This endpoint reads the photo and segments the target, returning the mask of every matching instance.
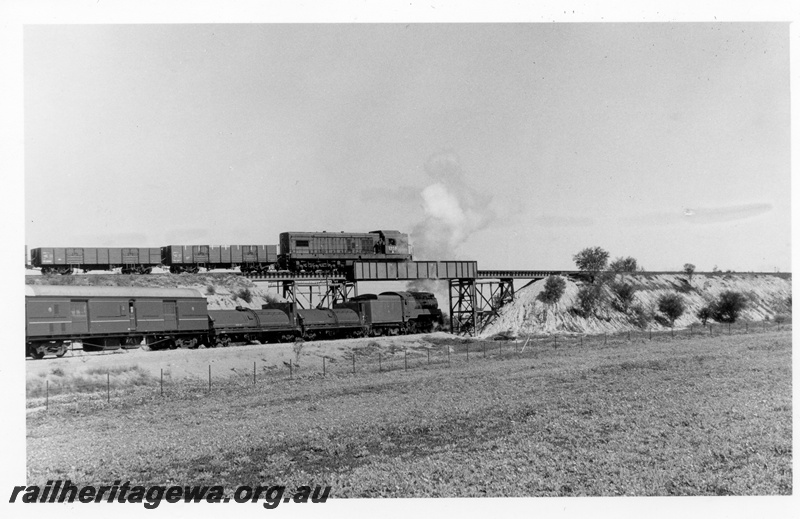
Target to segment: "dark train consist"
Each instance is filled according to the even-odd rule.
[[[280,252],[277,245],[169,245],[157,248],[31,248],[31,266],[41,269],[42,274],[71,274],[76,271],[120,269],[123,274],[148,274],[156,267],[167,269],[172,273],[196,273],[203,269],[238,269],[244,274],[262,274],[281,270],[291,273],[343,273],[357,261],[376,260],[398,262],[410,261],[412,257],[407,234],[389,230],[380,230],[367,233],[289,232],[281,233],[279,238]]]
[[[292,341],[298,338],[310,339],[430,332],[443,321],[434,295],[423,292],[386,292],[379,295],[363,295],[335,305],[332,309],[299,309],[294,303],[275,303],[263,305],[262,309],[208,310],[206,300],[197,290],[127,287],[26,285],[26,355],[38,360],[49,354],[62,357],[72,342],[80,342],[85,351],[138,347],[144,343],[151,349],[166,349],[226,346],[232,342],[252,341],[267,342]]]

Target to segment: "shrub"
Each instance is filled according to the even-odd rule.
[[[206,290],[206,294],[209,295],[214,295],[216,294],[216,290],[214,286],[212,285],[207,285]]]
[[[609,257],[609,253],[600,247],[588,247],[573,256],[573,260],[576,264],[579,270],[586,272],[590,278],[590,282],[593,284],[598,273],[605,270]]]
[[[633,324],[642,329],[644,329],[648,327],[653,318],[652,312],[650,311],[640,304],[635,305],[631,306],[631,312],[632,314],[629,319]]]
[[[685,312],[685,303],[682,297],[677,294],[672,293],[670,294],[664,294],[660,296],[657,303],[659,311],[669,320],[671,326],[674,326],[674,321],[680,317]]]
[[[557,303],[561,298],[565,290],[566,284],[565,280],[559,276],[549,276],[546,281],[543,290],[538,294],[537,299],[542,302],[549,305]]]
[[[695,290],[688,280],[684,279],[678,278],[676,283],[673,283],[674,288],[681,293],[689,293]]]
[[[573,308],[573,312],[582,317],[588,317],[596,314],[602,300],[602,296],[601,291],[598,286],[584,286],[578,291],[575,304]]]
[[[243,288],[239,290],[234,294],[238,297],[242,299],[246,302],[248,303],[252,302],[252,294],[249,288]]]
[[[610,286],[612,293],[617,297],[613,304],[617,310],[627,313],[629,308],[633,301],[636,290],[634,289],[632,285],[625,283],[614,283]]]
[[[733,291],[725,291],[720,294],[718,299],[714,304],[714,313],[713,317],[716,321],[732,323],[737,320],[747,304],[747,298],[741,293]]]

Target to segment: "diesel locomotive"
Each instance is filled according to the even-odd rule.
[[[26,355],[38,360],[49,354],[60,357],[67,353],[70,343],[80,343],[85,351],[140,347],[145,344],[150,350],[226,346],[233,342],[272,342],[375,335],[390,335],[433,331],[442,321],[442,313],[434,296],[425,292],[385,292],[379,295],[367,294],[336,304],[330,309],[299,309],[295,303],[274,303],[263,305],[262,309],[208,310],[206,300],[197,290],[125,287],[26,285]]]
[[[407,234],[391,230],[379,230],[366,233],[286,232],[279,234],[279,245],[169,245],[158,248],[31,248],[31,266],[41,269],[42,274],[71,274],[76,271],[120,269],[123,274],[150,274],[155,267],[167,269],[172,273],[196,273],[201,270],[224,269],[239,269],[243,274],[256,275],[279,271],[291,273],[344,273],[357,261],[376,260],[394,262],[410,261],[412,257]]]

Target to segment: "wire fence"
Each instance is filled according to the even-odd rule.
[[[307,357],[300,363],[291,359],[278,366],[255,362],[233,369],[216,374],[211,363],[203,373],[173,381],[168,370],[161,368],[157,378],[150,375],[131,378],[130,374],[114,369],[104,372],[105,376],[98,378],[98,368],[94,369],[93,381],[76,383],[72,381],[69,388],[51,384],[49,378],[45,380],[44,387],[28,388],[28,409],[48,410],[61,403],[80,406],[81,402],[106,403],[121,402],[130,396],[168,398],[202,393],[211,394],[219,391],[236,390],[303,381],[323,380],[339,377],[410,371],[425,369],[445,369],[455,366],[464,367],[474,363],[534,358],[546,351],[586,348],[610,347],[638,342],[685,340],[707,337],[721,337],[763,333],[791,329],[791,323],[765,322],[754,322],[696,325],[681,330],[641,330],[610,334],[572,334],[564,333],[523,335],[504,340],[426,337],[426,347],[404,348],[383,346],[371,341],[365,346],[356,347],[337,358],[331,356]]]

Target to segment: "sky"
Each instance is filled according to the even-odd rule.
[[[572,256],[584,247],[601,246],[614,257],[633,256],[647,270],[679,270],[687,261],[702,270],[770,271],[791,269],[789,23],[699,23],[248,24],[28,25],[23,32],[25,240],[28,247],[79,246],[158,246],[170,244],[274,244],[282,231],[365,232],[383,228],[410,232],[416,259],[476,260],[481,269],[574,269]]]

